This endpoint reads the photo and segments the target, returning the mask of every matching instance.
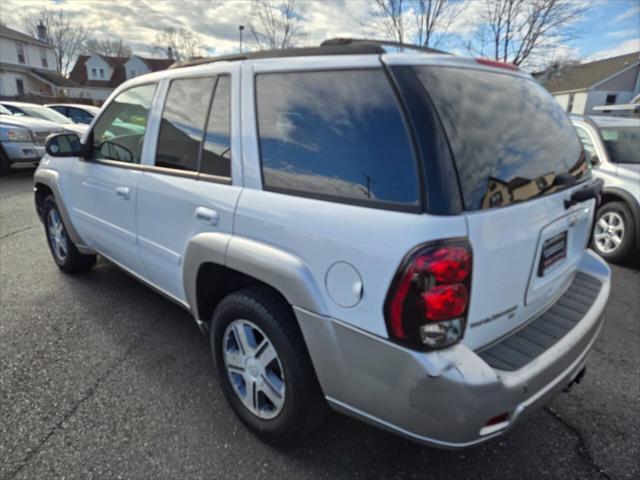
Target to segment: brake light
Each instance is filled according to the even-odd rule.
[[[488,59],[482,58],[475,58],[476,63],[492,67],[501,68],[510,70],[514,71],[518,71],[519,67],[511,63],[503,62],[495,60]]]
[[[403,262],[390,288],[385,305],[385,315],[390,336],[396,340],[420,348],[437,348],[446,346],[456,342],[462,337],[468,308],[470,291],[472,256],[468,242],[455,240],[439,242],[422,246],[410,253]]]

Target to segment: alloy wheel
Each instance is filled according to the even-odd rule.
[[[624,221],[621,215],[616,212],[609,211],[602,215],[595,225],[594,234],[595,243],[598,249],[599,250],[604,253],[612,253],[621,245],[625,231]]]
[[[249,411],[256,416],[262,419],[273,419],[281,412],[285,401],[285,390],[284,375],[281,363],[273,344],[260,328],[249,320],[235,320],[228,325],[223,336],[222,355],[229,380],[235,393]]]

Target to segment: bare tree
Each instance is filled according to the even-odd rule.
[[[304,20],[298,8],[297,0],[252,0],[252,16],[249,27],[255,42],[259,49],[280,49],[293,47],[307,36],[303,26]]]
[[[443,37],[447,32],[459,10],[461,3],[450,0],[413,0],[411,3],[413,8],[417,26],[416,42],[426,47],[436,47]]]
[[[361,23],[366,24],[375,36],[377,32],[381,32],[384,37],[400,43],[404,43],[405,37],[404,11],[405,5],[405,0],[375,0],[370,3],[370,10],[366,19]]]
[[[367,26],[371,34],[376,37],[380,36],[401,43],[415,43],[422,46],[435,47],[442,39],[453,21],[461,3],[454,0],[371,0],[369,10],[361,24]]]
[[[57,69],[65,75],[68,73],[70,65],[74,62],[82,47],[87,38],[87,29],[79,22],[65,14],[64,10],[60,9],[55,11],[43,7],[38,13],[29,15],[24,15],[22,19],[25,29],[33,36],[38,36],[38,26],[41,21],[46,29],[48,41],[54,49],[56,60]]]
[[[93,38],[85,41],[82,50],[83,54],[91,55],[95,53],[108,56],[123,57],[130,57],[133,53],[131,47],[125,43],[124,43],[122,39],[106,39],[100,40]]]
[[[179,61],[201,56],[202,54],[202,39],[199,34],[191,30],[181,27],[179,28],[169,27],[157,34],[152,50],[153,53],[161,53],[168,58]]]
[[[570,0],[485,0],[486,4],[482,25],[479,32],[481,39],[479,47],[483,55],[487,50],[494,59],[519,65],[526,63],[531,63],[536,55],[550,52],[560,44],[577,37],[579,33],[572,25],[591,7],[587,4]]]

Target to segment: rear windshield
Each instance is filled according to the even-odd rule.
[[[640,127],[600,127],[599,129],[610,158],[612,162],[626,164],[640,164]]]
[[[553,98],[537,82],[506,74],[451,67],[416,67],[415,71],[433,101],[440,116],[454,156],[460,180],[466,211],[505,206],[554,192],[559,188],[553,185],[557,176],[568,173],[579,180],[587,179],[589,172],[580,142],[566,114]]]

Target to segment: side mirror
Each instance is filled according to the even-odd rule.
[[[596,154],[592,154],[590,158],[590,162],[591,166],[595,166],[594,167],[599,165],[600,161],[597,155]]]
[[[53,134],[48,137],[45,144],[46,153],[54,157],[79,156],[83,156],[83,146],[78,135],[70,133],[62,133],[60,134]]]

